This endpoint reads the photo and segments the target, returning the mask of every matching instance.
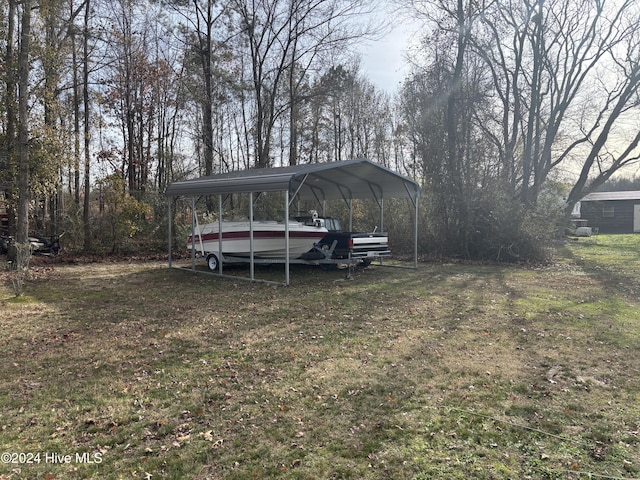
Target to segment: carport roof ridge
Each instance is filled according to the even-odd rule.
[[[368,198],[408,198],[415,199],[419,197],[420,187],[415,181],[367,159],[355,159],[338,162],[320,163],[261,169],[251,169],[171,183],[164,192],[168,196],[192,196],[239,193],[279,191],[289,190],[290,194],[304,200],[320,200]]]

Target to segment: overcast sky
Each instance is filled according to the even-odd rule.
[[[392,3],[378,15],[382,15],[381,23],[394,23],[380,40],[367,40],[358,50],[361,55],[361,69],[363,74],[378,87],[385,90],[391,94],[397,92],[400,85],[409,71],[406,57],[409,46],[415,41],[416,33],[420,28],[419,22],[404,17],[397,12],[393,12]]]

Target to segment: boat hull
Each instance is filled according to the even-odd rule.
[[[250,257],[251,248],[249,222],[222,222],[222,241],[220,246],[218,227],[220,225],[216,222],[200,226],[193,239],[189,236],[187,242],[187,249],[190,250],[194,245],[196,251],[206,255],[210,253],[218,253],[221,247],[223,256],[238,257]],[[285,258],[286,254],[285,235],[285,224],[276,222],[253,222],[253,252],[255,258],[266,258],[270,259]],[[298,258],[313,248],[314,244],[322,239],[329,232],[323,227],[311,226],[296,222],[289,222],[289,258],[294,259]]]

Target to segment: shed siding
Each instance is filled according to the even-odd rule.
[[[589,226],[597,227],[600,233],[633,233],[634,221],[634,205],[640,204],[640,200],[628,200],[586,201],[581,201],[581,217],[588,221]],[[613,206],[613,217],[603,216],[603,211],[609,210]]]

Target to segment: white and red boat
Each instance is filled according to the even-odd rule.
[[[187,241],[187,247],[190,251],[193,245],[196,251],[204,256],[218,253],[221,247],[223,256],[240,257],[249,257],[251,252],[250,235],[250,222],[246,221],[222,221],[222,242],[219,241],[219,221],[196,226],[194,239],[190,234]],[[285,222],[267,221],[254,221],[253,226],[253,253],[255,258],[284,258],[286,254],[285,238],[286,232]],[[298,258],[313,248],[315,243],[320,241],[329,231],[318,222],[306,223],[291,220],[288,224],[289,236],[289,258],[294,259]]]

